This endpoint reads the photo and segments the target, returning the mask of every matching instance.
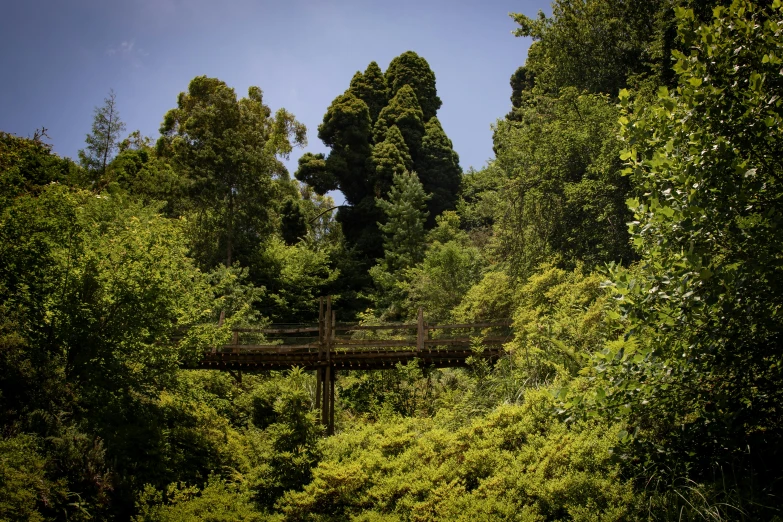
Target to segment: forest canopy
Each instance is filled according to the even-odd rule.
[[[783,2],[554,0],[551,14],[513,13],[517,36],[533,39],[527,57],[510,76],[510,110],[493,124],[494,157],[482,168],[464,171],[440,120],[435,70],[413,50],[356,72],[328,107],[316,132],[328,153],[303,152],[292,174],[283,161],[309,138],[305,126],[286,108],[271,109],[260,87],[251,86],[243,98],[222,80],[198,75],[171,102],[155,138],[125,130],[122,97],[112,92],[99,105],[77,161],[55,155],[42,129],[29,139],[0,131],[0,520],[257,521],[596,520],[783,520],[783,354],[779,347],[783,332],[783,185]],[[426,320],[443,326],[508,321],[512,329],[497,359],[487,359],[481,345],[489,330],[476,331],[464,367],[433,368],[416,360],[383,370],[342,370],[335,382],[335,434],[320,422],[318,380],[302,368],[241,373],[197,368],[204,354],[232,342],[232,331],[283,323],[310,327],[319,318],[319,297],[329,295],[342,320],[369,327]],[[395,340],[368,327],[355,339]],[[341,206],[326,194],[336,189],[346,198]]]

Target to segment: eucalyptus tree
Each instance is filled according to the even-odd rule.
[[[157,144],[158,154],[169,160],[185,179],[185,191],[196,214],[199,227],[196,249],[201,264],[208,267],[223,261],[229,267],[235,259],[246,260],[263,236],[274,230],[277,207],[288,179],[288,173],[280,158],[286,158],[294,146],[306,144],[305,127],[283,108],[274,113],[264,104],[261,88],[250,86],[247,97],[238,99],[234,90],[218,79],[200,76],[191,80],[187,92],[179,93],[177,107],[167,112],[160,129],[162,135]]]

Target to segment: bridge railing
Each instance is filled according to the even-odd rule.
[[[316,353],[320,354],[365,351],[428,351],[461,347],[468,348],[474,344],[493,345],[503,344],[511,339],[511,320],[455,324],[427,324],[420,308],[417,323],[391,323],[376,325],[336,323],[333,313],[330,325],[324,319],[320,325],[272,325],[266,328],[237,328],[233,330],[232,342],[214,351],[221,353]]]

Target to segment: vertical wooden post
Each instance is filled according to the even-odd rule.
[[[330,358],[332,330],[332,308],[331,310],[332,300],[331,296],[327,296],[326,301],[326,309],[324,319],[325,324],[324,341],[324,352],[321,360],[326,362],[324,369],[324,374],[322,396],[322,401],[321,420],[323,425],[327,427],[328,434],[329,409],[331,402],[330,394],[332,377],[331,372]]]
[[[231,337],[231,346],[232,344],[231,353],[239,353],[239,332],[232,330]],[[242,382],[242,375],[240,372],[239,382]]]
[[[331,316],[330,337],[328,347],[329,345],[329,351],[328,359],[330,362],[332,358],[331,354],[334,344],[335,339],[336,341],[336,311],[333,310]]]
[[[326,296],[326,309],[324,318],[325,324],[324,347],[324,352],[323,361],[325,362],[323,386],[323,401],[321,415],[322,424],[326,427],[327,434],[330,434],[330,419],[333,400],[332,392],[333,386],[333,378],[331,360],[332,340],[334,336],[334,313],[332,310],[332,296]]]
[[[417,336],[417,351],[421,352],[424,348],[424,338],[425,334],[424,323],[423,308],[419,306],[418,311]]]
[[[327,432],[328,434],[329,408],[332,400],[329,393],[331,388],[331,368],[328,364],[324,369],[325,377],[323,381],[323,401],[321,415],[322,424],[327,427]]]
[[[318,362],[320,363],[324,347],[324,298],[320,297],[319,309],[318,336]],[[319,364],[316,369],[316,411],[321,409],[322,368]]]
[[[318,309],[318,344],[323,346],[324,338],[324,299],[323,297],[319,300]]]
[[[326,348],[326,359],[329,360],[329,353],[331,350],[332,324],[332,297],[327,295],[326,304],[326,312],[325,316],[326,324],[325,340]]]
[[[328,434],[333,435],[334,434],[335,394],[335,382],[337,374],[337,370],[332,368],[332,373],[330,395],[329,417]]]
[[[330,333],[331,333],[329,344],[329,368],[331,372],[329,399],[330,397],[328,427],[327,431],[329,435],[334,435],[335,393],[335,382],[337,374],[337,370],[332,364],[331,352],[336,338],[336,311],[332,309]]]

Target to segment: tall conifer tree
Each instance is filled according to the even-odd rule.
[[[386,72],[386,82],[390,90],[390,97],[394,96],[406,85],[411,87],[416,95],[424,114],[423,121],[427,121],[436,115],[437,111],[442,106],[442,101],[437,95],[435,76],[427,61],[412,51],[407,51],[392,60]]]
[[[386,265],[386,269],[392,273],[398,270],[411,267],[420,262],[424,258],[425,244],[425,222],[427,218],[426,202],[429,198],[415,172],[405,172],[394,175],[393,184],[388,195],[388,200],[379,198],[375,202],[386,214],[387,222],[379,227],[384,235],[384,245]]]
[[[121,121],[117,108],[115,91],[110,90],[108,97],[104,99],[104,106],[95,108],[91,133],[86,136],[85,141],[87,145],[86,149],[80,150],[78,154],[81,164],[92,171],[98,172],[100,176],[104,175],[108,162],[113,156],[118,147],[121,133],[126,129],[125,124]]]
[[[377,198],[387,193],[391,186],[394,176],[401,174],[412,167],[412,161],[406,144],[396,124],[388,130],[386,138],[383,142],[377,144],[373,149],[372,158],[372,162],[375,168],[375,193]]]
[[[380,113],[373,130],[373,136],[377,144],[385,138],[387,130],[394,125],[398,127],[415,162],[424,132],[424,125],[423,112],[419,104],[415,93],[409,85],[404,85]]]
[[[325,161],[325,167],[334,179],[335,184],[334,188],[341,190],[350,204],[357,204],[372,191],[365,170],[371,152],[371,121],[369,109],[366,103],[349,91],[334,100],[327,111],[322,124],[318,128],[318,137],[333,150]]]
[[[348,91],[366,103],[369,109],[372,122],[374,123],[382,109],[387,105],[389,98],[388,90],[385,78],[380,68],[377,63],[373,61],[369,65],[363,74],[357,71],[352,80]]]
[[[428,204],[430,218],[429,225],[434,225],[436,216],[440,215],[444,210],[454,209],[460,186],[462,172],[459,163],[459,157],[453,149],[452,142],[446,135],[438,119],[434,117],[427,122],[416,167],[425,190],[432,196]]]
[[[425,60],[410,50],[392,60],[385,75],[374,61],[362,72],[357,72],[351,80],[349,88],[332,102],[319,129],[319,137],[331,150],[329,154],[305,154],[300,159],[296,177],[320,194],[333,190],[341,190],[347,202],[337,214],[347,241],[367,263],[382,256],[382,235],[375,224],[385,217],[376,204],[376,197],[384,198],[391,186],[393,176],[405,170],[419,170],[419,153],[424,152],[423,162],[425,190],[434,193],[428,225],[432,225],[437,213],[452,207],[459,185],[458,159],[439,124],[434,123],[425,144],[426,123],[434,117],[441,103],[436,91],[434,74]]]

